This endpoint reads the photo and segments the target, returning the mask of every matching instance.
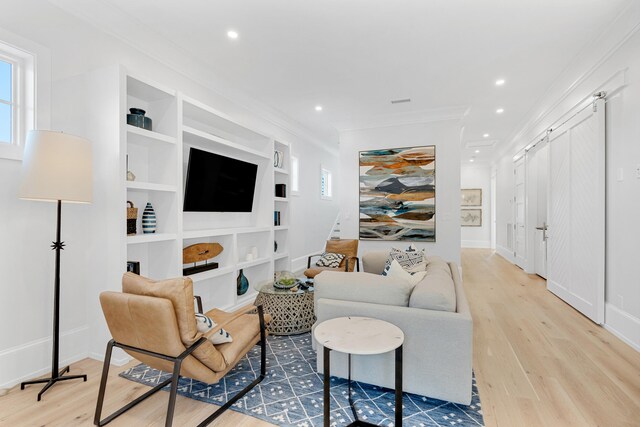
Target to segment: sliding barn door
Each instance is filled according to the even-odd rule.
[[[593,108],[589,106],[567,122],[551,132],[549,139],[550,152],[547,248],[548,252],[548,289],[598,324],[604,323],[605,237],[605,108],[603,100],[597,100]]]
[[[524,269],[526,268],[527,255],[526,248],[526,203],[525,158],[524,156],[515,162],[514,167],[514,255],[516,265]]]

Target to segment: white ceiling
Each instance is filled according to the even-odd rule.
[[[124,26],[134,24],[157,36],[158,46],[177,47],[199,58],[217,78],[288,115],[330,142],[335,139],[336,130],[423,120],[428,117],[463,117],[465,143],[480,140],[485,132],[499,145],[514,133],[536,101],[577,54],[612,22],[630,0],[268,0],[180,0],[100,0],[122,14],[129,15],[127,21],[101,22],[112,32],[126,34]],[[411,103],[392,105],[390,99],[411,98]],[[240,34],[237,40],[229,40],[226,34],[232,28]],[[53,1],[68,7],[86,0]],[[489,150],[483,148],[477,159],[481,162],[487,158]],[[495,87],[496,78],[506,78],[505,86]],[[475,150],[464,150],[463,158],[473,155]],[[501,116],[494,112],[499,106],[506,110]],[[314,111],[317,104],[323,105],[323,112]]]

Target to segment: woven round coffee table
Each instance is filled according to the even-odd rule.
[[[292,335],[304,333],[310,331],[316,319],[314,312],[314,295],[312,287],[306,290],[299,289],[296,291],[278,289],[273,286],[273,282],[257,286],[258,295],[253,305],[262,305],[265,312],[270,314],[272,319],[267,328],[270,334],[275,335]]]

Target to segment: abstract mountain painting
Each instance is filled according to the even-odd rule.
[[[435,146],[399,148],[364,151],[359,152],[360,188],[360,239],[379,240],[407,240],[433,242],[436,236],[435,221],[436,208],[435,203]]]

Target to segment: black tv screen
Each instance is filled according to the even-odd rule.
[[[251,212],[253,203],[257,170],[257,165],[190,147],[185,189],[183,211],[188,212]]]

